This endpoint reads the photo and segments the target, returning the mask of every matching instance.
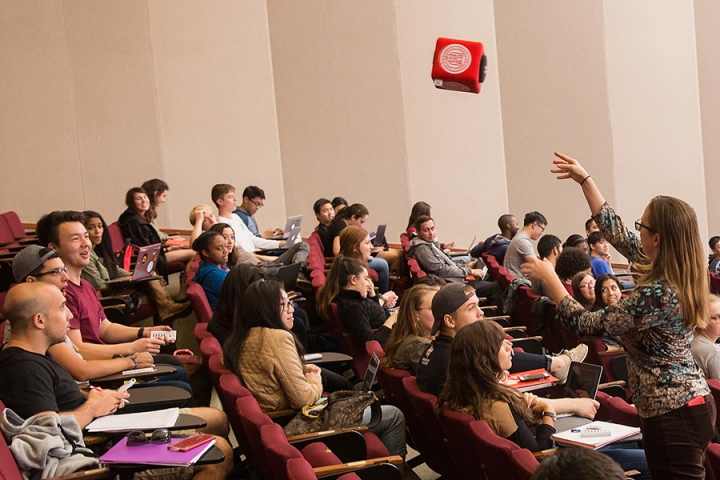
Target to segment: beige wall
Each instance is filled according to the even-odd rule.
[[[310,207],[317,197],[340,195],[370,207],[369,230],[387,222],[389,240],[396,241],[413,203],[422,199],[433,205],[441,237],[465,246],[476,233],[481,239],[494,232],[497,217],[508,210],[519,216],[535,208],[549,216],[549,231],[563,238],[581,230],[588,213],[578,188],[555,180],[549,172],[553,149],[581,158],[605,194],[627,219],[636,218],[649,198],[660,193],[682,196],[697,209],[703,234],[718,214],[706,205],[720,200],[710,185],[717,172],[718,77],[716,34],[720,12],[711,1],[667,2],[602,0],[545,2],[470,0],[422,3],[405,0],[356,2],[259,0],[238,1],[140,0],[106,1],[76,0],[8,1],[0,4],[0,156],[6,173],[0,178],[0,210],[16,209],[27,222],[54,208],[98,209],[111,221],[122,211],[125,190],[156,175],[172,186],[168,202],[160,211],[160,224],[187,228],[187,211],[196,203],[209,202],[209,187],[218,182],[264,187],[268,198],[258,216],[262,228],[282,224],[287,214],[305,213],[307,235],[314,224]],[[484,42],[490,69],[480,96],[435,90],[430,79],[431,58],[438,35]]]

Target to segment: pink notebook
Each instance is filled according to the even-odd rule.
[[[200,457],[214,445],[215,441],[208,442],[186,452],[177,452],[169,450],[167,447],[184,439],[182,438],[172,438],[170,443],[158,444],[150,444],[129,447],[126,445],[127,437],[125,437],[99,458],[100,462],[106,464],[134,464],[168,466],[190,466],[197,462]]]

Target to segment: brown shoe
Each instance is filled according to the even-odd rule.
[[[184,318],[190,315],[193,311],[190,302],[185,302],[183,303],[173,303],[165,305],[158,305],[158,314],[162,324],[169,324],[176,319],[180,318]]]

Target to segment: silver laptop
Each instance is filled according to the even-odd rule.
[[[283,230],[284,234],[270,238],[273,240],[282,240],[287,239],[290,235],[293,229],[301,226],[303,215],[298,215],[289,217],[288,216],[285,226]]]

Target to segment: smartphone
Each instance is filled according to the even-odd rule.
[[[541,373],[528,375],[522,375],[517,378],[521,381],[525,382],[544,379],[548,377],[550,375],[546,372]]]
[[[203,433],[196,433],[174,444],[168,446],[168,449],[172,451],[185,452],[210,441],[214,441],[216,436],[212,435]]]
[[[117,389],[117,392],[124,392],[128,390],[130,388],[136,383],[136,380],[137,379],[133,378],[121,386]]]

